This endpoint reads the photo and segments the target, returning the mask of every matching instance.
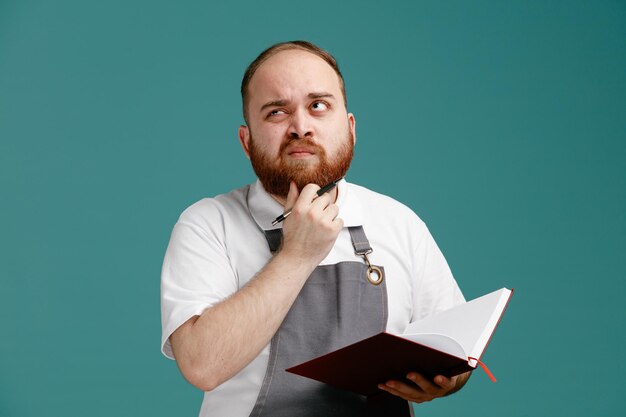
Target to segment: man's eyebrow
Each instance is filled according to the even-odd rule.
[[[260,111],[262,111],[270,107],[280,107],[285,106],[289,104],[289,101],[285,100],[274,100],[263,105],[260,109]]]
[[[334,95],[330,93],[326,92],[316,92],[314,93],[309,93],[308,96],[311,99],[328,98],[335,99]]]

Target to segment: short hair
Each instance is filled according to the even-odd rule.
[[[344,103],[347,108],[347,99],[344,80],[336,60],[330,53],[308,41],[299,40],[276,43],[264,50],[247,68],[244,74],[241,85],[241,90],[243,114],[244,119],[248,124],[248,87],[251,80],[257,70],[266,60],[280,52],[288,50],[303,50],[311,53],[319,57],[329,64],[336,73],[340,82],[340,88],[343,95]]]

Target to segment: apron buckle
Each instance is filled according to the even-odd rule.
[[[367,274],[367,278],[370,283],[374,285],[380,285],[383,281],[384,277],[384,273],[382,269],[376,266],[371,264],[367,255],[372,252],[371,250],[362,254],[362,255],[368,267]]]

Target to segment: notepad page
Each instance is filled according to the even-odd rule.
[[[445,311],[429,316],[410,324],[405,332],[405,335],[412,334],[431,333],[444,334],[455,340],[461,345],[467,356],[479,356],[482,352],[496,326],[511,293],[509,289],[503,288]]]

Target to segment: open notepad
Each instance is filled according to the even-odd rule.
[[[365,395],[374,395],[381,392],[376,386],[390,379],[404,380],[408,372],[415,371],[432,378],[436,375],[452,376],[474,369],[477,365],[499,322],[513,292],[514,291],[504,288],[410,324],[404,334],[399,336],[383,332],[340,349],[287,369],[286,371]]]

